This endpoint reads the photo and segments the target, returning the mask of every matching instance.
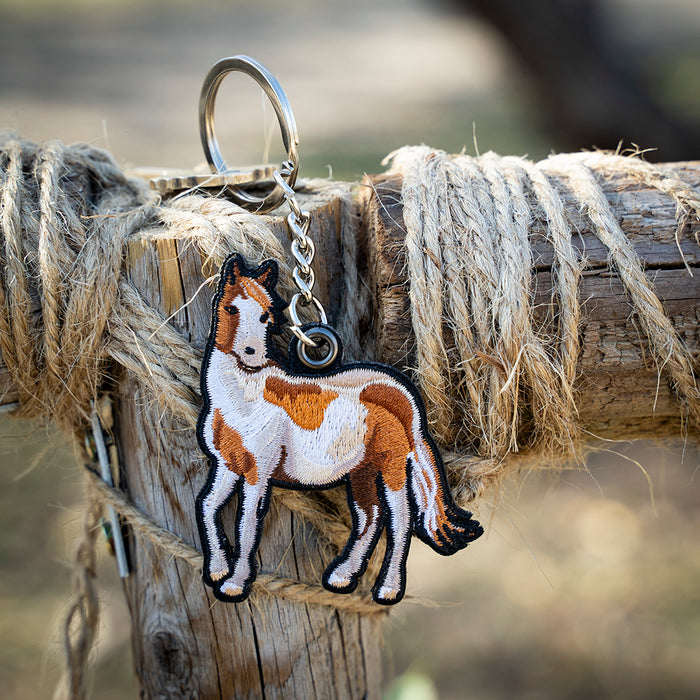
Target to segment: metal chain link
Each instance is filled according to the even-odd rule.
[[[310,213],[300,208],[293,189],[299,168],[298,145],[299,141],[295,120],[287,98],[279,83],[263,65],[247,56],[234,56],[220,60],[210,71],[205,80],[200,97],[200,134],[206,158],[215,175],[226,174],[227,168],[219,147],[214,128],[214,103],[222,80],[229,72],[242,72],[250,76],[261,86],[271,102],[277,115],[287,156],[279,171],[273,171],[275,187],[262,198],[254,196],[233,184],[228,185],[228,196],[240,206],[257,213],[264,213],[276,208],[283,198],[291,208],[287,220],[292,254],[296,262],[292,276],[299,291],[292,297],[288,310],[292,322],[291,329],[297,339],[296,353],[300,361],[310,369],[319,370],[331,366],[340,355],[342,349],[337,334],[327,326],[327,318],[323,306],[313,292],[315,277],[311,266],[316,249],[308,234],[310,223]],[[300,306],[315,306],[320,322],[303,332],[298,312]],[[313,357],[308,354],[308,348],[314,348]]]
[[[289,307],[289,313],[292,323],[290,329],[303,344],[310,347],[318,347],[319,343],[315,341],[301,330],[302,323],[299,317],[298,310],[298,305],[307,306],[312,305],[316,307],[321,323],[326,324],[327,320],[325,311],[320,301],[314,296],[313,291],[315,276],[311,266],[315,253],[315,247],[312,240],[308,235],[311,217],[309,212],[300,208],[294,190],[283,178],[289,176],[294,165],[290,160],[282,163],[281,172],[276,171],[272,174],[276,183],[281,189],[284,198],[291,208],[287,220],[288,232],[291,242],[291,251],[296,263],[293,273],[293,279],[299,291],[292,297]]]

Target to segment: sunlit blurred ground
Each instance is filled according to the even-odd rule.
[[[203,75],[217,58],[245,52],[263,61],[280,79],[293,104],[301,136],[302,176],[328,175],[350,180],[381,170],[380,159],[397,146],[423,142],[452,151],[477,147],[540,157],[559,145],[551,139],[528,85],[495,35],[476,21],[433,11],[428,0],[257,2],[120,2],[77,0],[0,1],[0,126],[34,139],[83,140],[109,149],[122,165],[190,167],[203,161],[196,126],[196,105]],[[679,443],[671,446],[617,445],[591,459],[588,472],[533,476],[505,486],[478,507],[489,534],[459,556],[443,559],[416,541],[409,565],[409,592],[445,603],[437,608],[399,607],[387,629],[386,673],[390,697],[413,698],[693,698],[700,696],[700,492],[697,451]],[[5,419],[0,422],[0,693],[19,700],[48,697],[57,675],[57,620],[69,591],[68,557],[80,518],[81,478],[70,448],[44,428]],[[697,48],[700,8],[693,0],[631,0],[609,4],[610,19],[629,55],[643,55],[657,91],[686,114],[700,116],[700,52]],[[274,117],[250,83],[235,76],[223,83],[216,121],[225,154],[233,163],[260,162],[269,142],[272,161],[281,157]],[[97,655],[94,697],[102,700],[134,697],[126,613],[112,561],[103,550],[99,566],[104,618]],[[645,468],[654,487],[653,503],[646,476],[630,458]]]

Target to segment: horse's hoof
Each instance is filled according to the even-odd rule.
[[[236,598],[242,595],[244,591],[244,587],[234,583],[233,581],[227,581],[219,588],[219,592],[226,597],[232,598]]]
[[[226,577],[229,573],[228,568],[214,571],[210,571],[209,576],[212,581],[218,581]]]
[[[383,585],[379,590],[376,595],[376,600],[386,603],[390,603],[397,602],[401,592],[397,589],[389,586]]]
[[[351,578],[344,577],[334,572],[327,576],[325,582],[326,587],[334,591],[339,592],[354,588],[356,584],[354,580]]]

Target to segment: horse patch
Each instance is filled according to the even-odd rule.
[[[407,555],[413,533],[443,556],[457,552],[484,532],[468,511],[460,509],[451,498],[439,450],[429,434],[422,399],[408,377],[387,365],[363,362],[344,364],[338,359],[327,369],[309,372],[294,359],[294,337],[286,358],[276,348],[272,337],[281,331],[286,304],[276,292],[277,264],[271,260],[250,269],[239,254],[233,254],[224,263],[213,304],[211,330],[202,365],[201,382],[203,405],[197,428],[199,443],[211,462],[208,479],[195,504],[204,557],[204,580],[220,600],[238,602],[247,598],[256,575],[256,553],[273,486],[309,490],[345,485],[353,525],[344,551],[327,568],[321,581],[328,590],[344,593],[355,591],[383,529],[387,534],[386,554],[372,592],[375,602],[387,605],[399,602],[405,593]],[[221,512],[236,493],[238,498],[232,547],[222,525]]]

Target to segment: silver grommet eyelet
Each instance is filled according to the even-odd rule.
[[[309,356],[309,347],[303,342],[296,343],[296,352],[299,359],[303,364],[311,369],[323,369],[329,366],[337,359],[339,352],[339,343],[335,334],[329,329],[322,326],[318,326],[305,331],[305,335],[310,339],[315,342],[317,348],[324,349],[328,349],[320,359],[315,359]]]

